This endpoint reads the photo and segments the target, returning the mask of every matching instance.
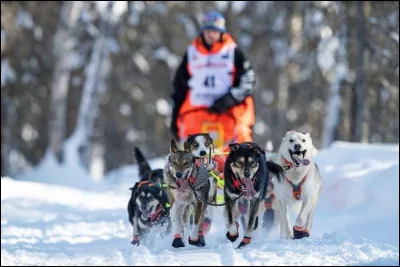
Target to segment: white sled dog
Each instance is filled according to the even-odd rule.
[[[281,238],[298,239],[310,236],[313,218],[318,201],[322,186],[322,181],[317,164],[313,160],[317,151],[313,144],[309,133],[302,133],[295,131],[287,131],[282,141],[278,153],[277,163],[286,168],[283,180],[273,175],[272,180],[275,199],[273,207],[276,213],[275,218],[279,220],[280,232]],[[296,206],[301,209],[297,213],[297,218],[292,232],[289,220],[289,211],[294,207],[296,211]]]

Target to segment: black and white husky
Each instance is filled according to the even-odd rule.
[[[139,167],[139,175],[141,178],[131,189],[131,196],[127,208],[129,221],[133,227],[133,238],[130,244],[139,245],[141,240],[150,232],[153,227],[158,226],[166,226],[166,232],[163,234],[167,234],[170,229],[170,218],[169,214],[170,208],[167,194],[164,189],[163,184],[163,169],[152,169],[140,150],[135,147],[135,154]]]
[[[230,152],[225,163],[224,173],[225,185],[224,189],[225,209],[225,214],[227,230],[226,237],[233,243],[239,236],[239,225],[237,221],[239,214],[237,205],[239,197],[245,199],[248,203],[247,213],[246,215],[247,221],[245,227],[245,234],[238,248],[248,245],[251,241],[253,233],[258,225],[258,214],[260,203],[264,200],[268,183],[270,179],[270,172],[276,176],[281,177],[283,172],[282,168],[271,161],[266,162],[265,152],[258,144],[249,142],[230,144]]]

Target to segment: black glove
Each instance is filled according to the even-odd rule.
[[[230,108],[238,104],[238,101],[233,97],[231,93],[228,93],[226,94],[215,101],[214,104],[207,110],[210,112],[219,114],[224,112]]]

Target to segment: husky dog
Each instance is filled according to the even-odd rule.
[[[224,172],[225,185],[224,189],[225,207],[225,216],[227,224],[227,230],[226,237],[233,243],[239,236],[239,225],[236,221],[239,215],[237,204],[240,197],[248,201],[247,215],[246,213],[247,223],[245,227],[245,234],[238,248],[248,245],[251,241],[253,232],[258,226],[258,213],[261,201],[264,199],[269,181],[269,171],[279,177],[283,172],[280,166],[270,161],[266,161],[264,150],[258,144],[250,142],[241,143],[229,144],[231,150],[225,163]]]
[[[286,177],[283,181],[279,181],[274,176],[272,180],[274,187],[275,202],[274,207],[279,218],[280,234],[282,238],[299,239],[310,236],[313,217],[322,187],[322,181],[317,164],[313,160],[316,151],[309,133],[302,133],[295,131],[287,131],[279,148],[277,162],[286,169],[285,175]],[[299,204],[301,206],[293,230],[290,226],[289,217],[289,212],[290,208],[298,208]]]
[[[201,247],[205,246],[205,241],[203,233],[203,220],[207,205],[204,201],[208,199],[209,186],[208,173],[204,164],[200,161],[200,166],[196,165],[195,157],[190,150],[190,146],[186,141],[184,144],[184,150],[179,150],[175,141],[172,138],[169,157],[164,170],[165,183],[169,186],[169,198],[172,206],[170,212],[171,217],[172,229],[174,236],[172,246],[176,248],[185,246],[183,239],[184,229],[188,222],[188,214],[191,207],[193,207],[195,212],[194,223],[192,227],[192,231],[188,239],[189,244]]]
[[[162,187],[163,181],[163,169],[152,169],[140,150],[141,149],[135,148],[135,154],[139,167],[139,176],[142,178],[131,189],[131,197],[128,203],[128,218],[133,227],[133,239],[130,243],[138,246],[140,242],[150,231],[154,226],[167,226],[167,230],[165,234],[167,234],[170,226],[169,208],[168,197]]]
[[[195,157],[198,164],[201,161],[206,164],[207,169],[209,172],[214,172],[215,176],[219,174],[217,167],[217,163],[211,159],[212,155],[210,154],[214,152],[214,144],[212,139],[209,133],[198,133],[189,135],[186,141],[190,146],[190,150]],[[208,177],[210,182],[210,186],[208,202],[211,203],[216,204],[217,194],[217,180],[210,174]],[[206,236],[210,229],[213,215],[213,209],[208,206],[203,223],[203,232]]]

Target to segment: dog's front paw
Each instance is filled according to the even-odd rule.
[[[185,245],[181,236],[179,235],[175,235],[172,243],[172,246],[175,248],[185,247]]]
[[[304,227],[300,227],[294,226],[293,229],[294,237],[293,235],[294,239],[301,239],[305,237],[309,237],[310,235],[309,231],[305,228]]]
[[[189,236],[188,241],[191,246],[192,245],[199,247],[204,247],[206,245],[205,240],[203,235],[199,235],[198,234],[197,239],[192,240]]]
[[[243,247],[251,243],[251,237],[248,237],[244,236],[241,242],[237,248],[238,248],[238,249]]]
[[[235,242],[239,236],[238,227],[239,229],[239,224],[236,222],[235,222],[237,230],[235,234],[231,235],[229,231],[227,231],[226,236],[231,242]]]
[[[139,246],[140,242],[140,240],[139,236],[137,236],[135,235],[130,243],[133,245]]]
[[[237,233],[234,235],[230,235],[229,230],[226,234],[226,236],[228,239],[229,240],[232,242],[235,242],[239,236],[239,234]]]

